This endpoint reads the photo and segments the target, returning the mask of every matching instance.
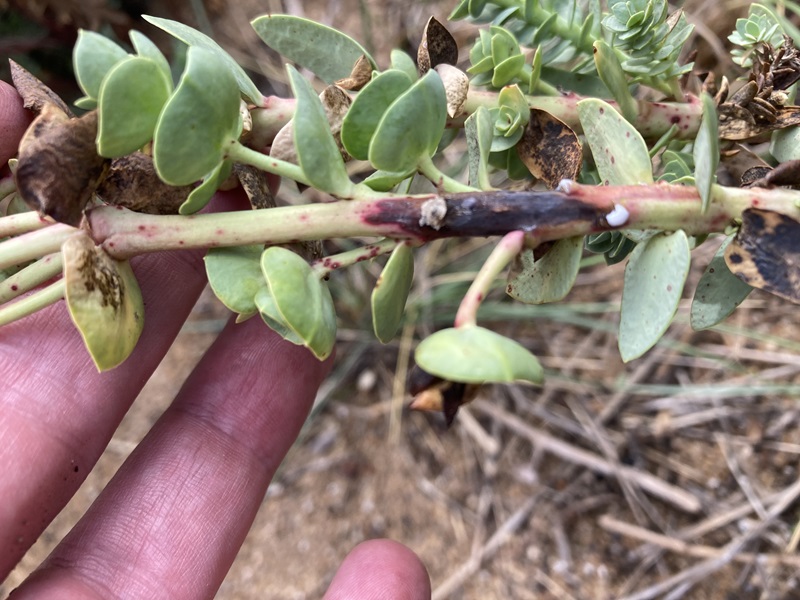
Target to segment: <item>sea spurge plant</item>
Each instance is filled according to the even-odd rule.
[[[800,59],[785,25],[769,8],[755,6],[732,35],[743,84],[731,84],[723,74],[694,74],[691,63],[680,63],[692,27],[664,1],[592,2],[461,0],[451,16],[489,24],[479,30],[467,64],[458,64],[459,50],[445,25],[431,17],[414,58],[397,49],[382,66],[356,41],[335,29],[288,15],[266,15],[252,22],[262,40],[293,63],[286,67],[292,98],[265,97],[236,62],[209,37],[177,22],[146,18],[188,46],[180,76],[145,33],[131,31],[132,52],[98,34],[82,31],[74,50],[75,74],[84,95],[76,104],[87,112],[80,117],[29,73],[12,64],[14,82],[28,107],[39,113],[10,165],[14,177],[1,182],[0,261],[0,324],[19,319],[63,298],[99,370],[114,368],[132,352],[146,316],[129,258],[146,252],[207,247],[206,270],[212,291],[241,319],[256,318],[322,360],[332,353],[336,338],[336,300],[327,281],[337,270],[388,255],[370,298],[375,337],[389,343],[410,317],[405,305],[413,289],[415,249],[445,237],[495,237],[499,239],[464,296],[452,325],[419,342],[415,406],[443,408],[449,418],[485,383],[541,382],[543,370],[529,349],[481,324],[479,308],[507,271],[506,292],[514,300],[532,304],[561,301],[572,289],[586,251],[602,254],[609,264],[626,260],[618,345],[623,361],[636,360],[656,344],[672,322],[683,295],[693,249],[718,233],[726,237],[694,292],[690,323],[697,328],[711,327],[727,317],[755,286],[794,302],[800,300],[796,241],[800,225],[796,143],[800,112],[789,100],[800,73]],[[197,215],[218,189],[239,185],[247,192],[253,210]],[[275,197],[267,176],[314,188],[321,203],[289,204]],[[321,242],[335,238],[356,240],[345,250],[325,254]],[[464,173],[441,168],[441,154],[455,156]],[[771,139],[768,161],[746,147]],[[716,179],[722,170],[741,185],[720,186]],[[413,194],[417,180],[428,180],[427,192]],[[300,66],[316,75],[319,85],[301,75]]]

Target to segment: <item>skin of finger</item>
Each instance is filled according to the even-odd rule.
[[[323,600],[431,600],[431,584],[427,570],[418,557],[407,547],[393,540],[368,540],[358,545],[346,558],[338,570],[325,595]]]
[[[0,169],[5,166],[7,161],[16,154],[18,141],[24,133],[32,119],[33,115],[23,107],[21,99],[14,88],[6,82],[0,81]]]
[[[112,371],[98,373],[68,315],[63,302],[4,328],[0,337],[0,371],[3,375],[3,391],[0,396],[0,465],[3,475],[0,481],[0,544],[0,574],[5,577],[53,518],[73,495],[104,449],[125,413],[170,346],[205,283],[200,254],[186,252],[144,257],[134,263],[146,305],[144,330],[135,351],[127,361]]]
[[[305,349],[283,341],[259,320],[253,319],[238,325],[229,324],[198,365],[176,399],[83,518],[36,573],[15,592],[15,598],[78,598],[154,598],[187,599],[212,598],[227,572],[257,512],[273,474],[296,437],[309,410],[320,382],[328,372],[330,362],[320,363]],[[73,590],[74,595],[64,596],[61,590]]]

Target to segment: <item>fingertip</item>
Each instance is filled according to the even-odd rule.
[[[362,600],[431,600],[431,585],[427,569],[416,554],[404,545],[384,538],[363,542],[354,548],[348,555],[338,570],[325,595],[323,600],[351,600],[355,598]]]
[[[22,100],[16,90],[6,82],[0,81],[0,169],[11,158],[16,155],[19,142],[32,119],[31,113],[23,108]]]

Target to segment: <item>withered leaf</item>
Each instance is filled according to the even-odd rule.
[[[95,244],[87,232],[81,230],[64,242],[62,249],[67,306],[73,321],[83,337],[84,342],[99,371],[111,369],[125,360],[133,350],[142,331],[144,315],[143,301],[138,284],[128,261],[115,261]]]
[[[418,70],[421,75],[440,64],[456,65],[458,58],[458,47],[454,38],[444,26],[432,16],[426,24],[418,50],[417,56]]]
[[[23,199],[31,208],[51,217],[57,221],[77,226],[81,219],[83,211],[107,171],[110,162],[97,154],[95,142],[97,131],[97,114],[94,110],[79,118],[71,119],[53,104],[46,104],[40,114],[28,128],[19,146],[19,160],[15,176],[18,191]]]
[[[45,104],[53,104],[63,112],[70,117],[74,116],[66,103],[52,90],[36,77],[23,67],[14,61],[9,59],[12,82],[23,100],[23,106],[27,109],[40,113]]]
[[[742,217],[742,225],[737,235],[725,251],[725,260],[730,271],[749,285],[764,290],[795,303],[800,303],[800,223],[788,216],[777,212],[751,208],[744,211]]]
[[[469,88],[469,78],[465,73],[456,67],[443,63],[436,66],[435,69],[439,74],[444,85],[447,103],[447,113],[450,118],[454,118],[463,112],[463,108],[466,102]]]
[[[520,158],[534,177],[541,180],[551,189],[555,189],[561,180],[567,179],[574,180],[579,174],[582,162],[582,148],[577,136],[571,128],[557,118],[542,110],[531,108],[530,118],[522,137],[516,147]]]
[[[178,209],[192,191],[192,186],[169,186],[158,177],[151,156],[140,152],[112,160],[107,176],[97,188],[97,193],[106,203],[124,207],[137,212],[152,214],[178,214]]]
[[[721,139],[733,141],[740,141],[753,139],[773,131],[800,124],[800,106],[785,106],[776,108],[776,120],[772,122],[756,122],[745,108],[734,105],[726,104],[719,106],[720,112],[719,135]]]
[[[358,91],[366,85],[371,80],[372,74],[372,64],[365,55],[361,55],[354,66],[349,77],[336,81],[334,84],[345,90],[354,91]]]
[[[774,168],[768,166],[764,167],[755,167],[747,171],[742,178],[742,183],[743,187],[759,187],[782,186],[788,186],[797,188],[800,184],[800,160],[789,160],[779,164]]]
[[[344,161],[351,160],[341,141],[341,130],[342,122],[351,104],[352,100],[345,90],[336,85],[329,85],[319,95],[332,133]],[[290,120],[276,135],[270,148],[270,156],[296,164],[298,163],[297,155],[294,143],[294,133],[293,120]]]
[[[254,209],[273,208],[276,206],[276,199],[270,190],[266,176],[264,172],[249,165],[236,164],[234,167],[234,172],[248,197],[252,208]]]
[[[460,407],[472,401],[476,396],[481,385],[448,381],[428,373],[415,364],[409,375],[408,384],[409,390],[413,397],[409,407],[412,410],[428,412],[443,412],[446,426],[450,427]]]

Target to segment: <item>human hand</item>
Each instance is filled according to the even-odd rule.
[[[14,594],[15,600],[34,598],[149,598],[192,599],[213,597],[246,535],[272,476],[298,433],[330,364],[317,361],[307,350],[283,341],[256,318],[242,324],[229,323],[192,373],[175,400],[80,521],[43,564]],[[144,256],[133,261],[147,310],[146,325],[133,356],[112,372],[98,374],[61,303],[6,327],[0,333],[0,441],[0,580],[4,578],[73,494],[98,459],[133,400],[165,354],[205,284],[201,251]],[[344,561],[324,598],[328,599],[414,599],[431,597],[426,569],[408,548],[385,539],[360,544]],[[0,166],[12,155],[29,120],[14,89],[0,81]]]

